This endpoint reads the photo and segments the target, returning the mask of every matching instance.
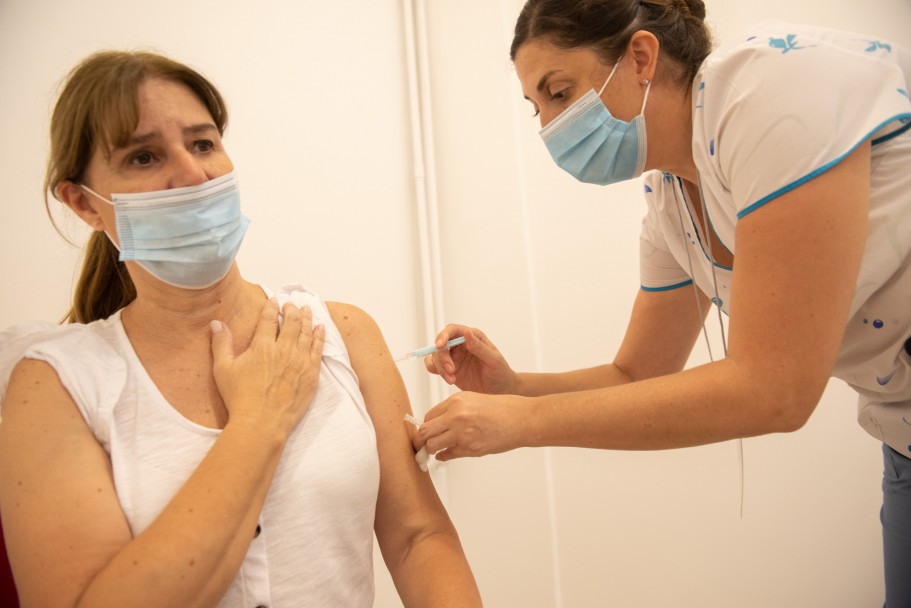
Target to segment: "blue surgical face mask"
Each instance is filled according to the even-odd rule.
[[[605,106],[600,97],[619,65],[618,60],[600,91],[591,90],[573,103],[541,130],[540,135],[556,164],[582,182],[603,185],[611,184],[637,177],[642,173],[646,160],[646,133],[644,111],[650,87],[648,82],[640,113],[629,122],[624,122],[613,117]]]
[[[98,198],[114,206],[116,225],[121,261],[135,261],[154,276],[166,283],[183,288],[198,289],[210,286],[224,277],[232,265],[250,221],[241,214],[239,189],[234,171],[199,185],[158,191],[110,195],[112,200],[105,199],[86,186],[81,187]]]

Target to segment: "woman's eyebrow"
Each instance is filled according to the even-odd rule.
[[[201,123],[184,128],[183,131],[186,134],[195,134],[207,132],[212,131],[218,131],[217,127],[211,123]]]
[[[161,137],[160,132],[156,130],[145,133],[138,133],[131,136],[123,145],[114,147],[114,150],[121,150],[136,145],[140,145]],[[200,123],[183,128],[182,131],[185,135],[194,135],[213,131],[218,132],[217,127],[211,123]]]

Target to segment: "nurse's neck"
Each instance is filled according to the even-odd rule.
[[[695,184],[698,180],[698,174],[692,152],[693,129],[692,122],[692,88],[662,87],[657,82],[653,85],[652,96],[656,98],[653,106],[651,97],[649,101],[652,111],[646,115],[646,127],[648,142],[646,170],[656,169],[679,177],[684,180]]]

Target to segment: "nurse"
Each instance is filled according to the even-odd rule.
[[[641,235],[641,283],[627,331],[613,362],[592,368],[552,374],[515,373],[483,331],[449,324],[438,334],[436,346],[463,335],[466,344],[425,359],[428,370],[464,390],[430,409],[414,443],[443,460],[502,452],[520,447],[559,446],[634,450],[675,448],[800,429],[812,414],[830,377],[842,379],[859,392],[859,422],[882,446],[885,459],[883,521],[887,606],[911,606],[911,339],[911,58],[893,43],[875,37],[779,22],[757,24],[727,46],[713,51],[702,0],[528,0],[517,21],[511,54],[525,96],[540,117],[542,139],[557,165],[581,181],[602,186],[643,176],[647,212]],[[729,316],[728,350],[724,359],[683,371],[684,365],[713,305]]]

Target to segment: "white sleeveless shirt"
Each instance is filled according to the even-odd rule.
[[[295,285],[267,295],[312,308],[314,322],[325,325],[326,337],[318,389],[308,412],[292,433],[276,471],[257,528],[249,531],[252,543],[237,576],[219,606],[239,608],[301,606],[373,606],[373,528],[379,480],[379,467],[375,434],[342,338],[320,297]],[[22,357],[46,361],[54,367],[94,435],[110,456],[117,495],[134,537],[152,523],[206,455],[221,431],[199,425],[183,417],[165,400],[143,368],[124,331],[119,312],[104,320],[85,325],[21,324],[0,333],[0,400],[5,392],[11,370]]]

